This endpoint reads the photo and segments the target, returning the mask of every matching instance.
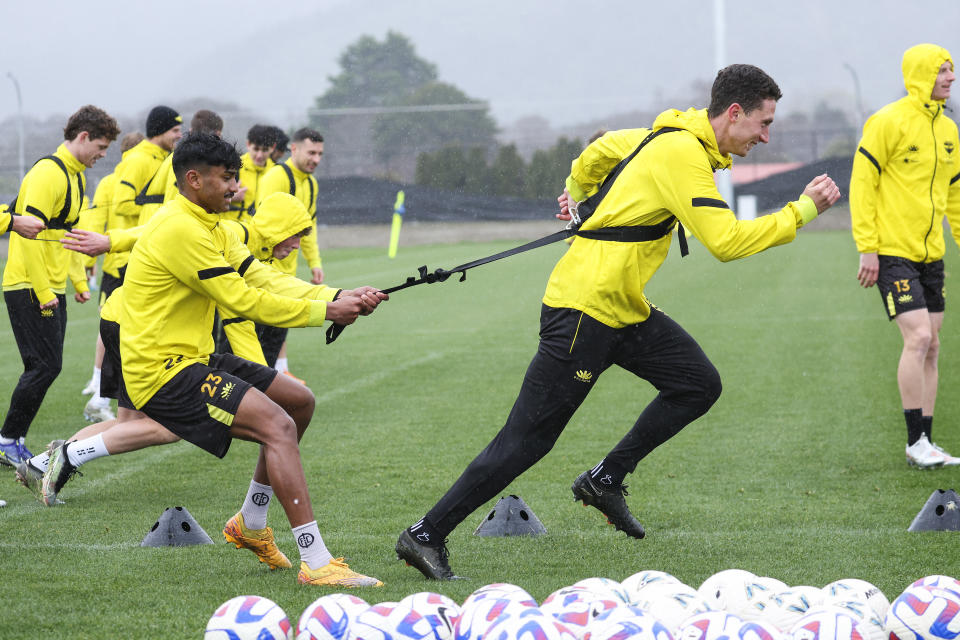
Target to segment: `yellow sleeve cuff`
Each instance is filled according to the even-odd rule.
[[[575,201],[580,202],[586,199],[587,195],[580,186],[573,178],[572,176],[568,176],[565,185],[568,191]]]
[[[796,202],[798,212],[800,217],[799,226],[801,227],[810,222],[818,216],[818,211],[815,203],[808,195],[801,195],[799,199]]]
[[[315,301],[310,304],[310,315],[306,326],[319,326],[323,324],[326,319],[326,302]]]

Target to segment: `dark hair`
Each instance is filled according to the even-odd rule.
[[[258,146],[267,147],[274,145],[278,139],[277,133],[279,129],[268,125],[255,124],[249,130],[247,134],[247,142]]]
[[[191,121],[190,126],[190,130],[194,132],[217,133],[221,132],[223,128],[223,120],[218,114],[211,110],[201,109],[196,112]]]
[[[91,139],[102,138],[111,141],[115,140],[120,133],[120,129],[115,119],[100,108],[92,105],[87,105],[82,107],[69,118],[64,130],[64,139],[69,141],[75,139],[81,132],[86,131]]]
[[[324,140],[322,135],[315,130],[307,127],[304,127],[294,132],[291,140],[294,144],[305,140],[309,140],[316,143],[323,142]]]
[[[288,151],[288,145],[290,141],[290,137],[281,129],[274,126],[270,127],[276,137],[276,152],[285,153]]]
[[[211,133],[192,131],[181,139],[173,153],[172,166],[178,185],[184,185],[183,179],[187,171],[201,167],[223,167],[230,170],[238,171],[241,165],[240,155],[234,145]]]
[[[708,117],[713,118],[724,112],[730,105],[737,103],[748,113],[761,106],[764,100],[769,99],[778,100],[782,97],[782,93],[774,80],[762,70],[756,66],[744,64],[734,64],[721,69],[716,77],[711,90],[711,99],[708,111]]]

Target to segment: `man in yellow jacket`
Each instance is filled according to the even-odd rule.
[[[216,306],[258,321],[291,327],[319,325],[326,320],[351,323],[361,314],[371,313],[387,296],[367,286],[356,296],[335,296],[339,292],[324,286],[326,295],[293,298],[283,295],[292,279],[257,261],[234,233],[220,224],[220,214],[226,211],[238,188],[236,177],[241,161],[234,147],[213,134],[190,133],[174,151],[173,167],[181,194],[151,219],[134,245],[123,287],[123,302],[119,320],[123,387],[132,406],[176,435],[222,458],[235,437],[260,443],[254,478],[267,504],[274,493],[286,512],[301,554],[299,583],[342,586],[380,586],[380,581],[357,573],[327,551],[315,521],[297,444],[314,413],[313,393],[268,368],[229,354],[213,354],[212,327]],[[76,469],[67,444],[52,454],[44,484],[60,488]],[[266,529],[262,543],[273,545],[272,532]]]
[[[165,180],[155,179],[164,160],[171,152],[182,134],[182,118],[176,111],[169,107],[161,105],[155,107],[149,112],[146,123],[146,139],[142,141],[131,150],[118,167],[118,177],[115,189],[115,214],[124,217],[128,220],[127,227],[143,224],[163,202],[166,185]]]
[[[955,74],[949,51],[934,44],[921,44],[907,49],[902,58],[903,79],[908,95],[883,107],[868,119],[854,159],[850,190],[850,205],[853,235],[860,257],[857,279],[863,288],[877,285],[888,318],[896,322],[904,342],[896,373],[907,430],[906,459],[911,466],[929,468],[960,464],[959,460],[932,442],[932,426],[938,381],[939,335],[944,317],[944,254],[943,219],[946,214],[955,240],[960,243],[960,143],[957,125],[943,112]]]
[[[59,241],[78,222],[85,191],[84,171],[102,158],[119,131],[116,121],[101,109],[87,104],[70,117],[64,130],[64,142],[53,154],[38,161],[22,180],[13,213],[38,219],[47,227],[32,240],[18,235],[11,236],[2,284],[6,306],[12,329],[25,368],[13,392],[0,434],[0,463],[13,466],[32,455],[24,444],[25,437],[47,391],[61,370],[66,321],[66,281],[69,276],[75,290],[75,300],[81,303],[89,301],[90,295],[81,255],[64,250]]]
[[[303,254],[311,271],[311,283],[320,284],[324,279],[322,263],[317,246],[316,220],[318,183],[312,174],[318,166],[324,151],[323,135],[313,129],[301,128],[293,134],[290,144],[290,157],[286,162],[276,165],[264,174],[258,188],[257,203],[274,193],[285,192],[295,196],[303,202],[312,218],[311,231],[301,238],[300,248],[276,263],[277,268],[290,275],[296,275],[298,253]],[[289,375],[285,350],[286,329],[262,325],[257,328],[268,364]]]
[[[718,373],[699,346],[677,323],[647,302],[643,287],[665,260],[674,228],[686,227],[716,258],[727,262],[794,240],[797,230],[839,199],[839,190],[826,174],[813,179],[799,198],[779,211],[751,220],[738,220],[716,190],[712,172],[731,167],[730,153],[744,157],[755,144],[767,142],[781,90],[767,74],[752,65],[733,65],[720,71],[712,87],[710,109],[668,110],[658,116],[651,129],[611,131],[589,145],[574,162],[560,201],[560,219],[580,218],[579,235],[551,273],[543,300],[539,349],[527,371],[520,393],[504,427],[425,517],[402,532],[396,546],[397,555],[431,579],[454,579],[444,540],[459,523],[547,453],[604,370],[614,364],[652,383],[660,392],[614,449],[596,466],[580,475],[571,486],[575,498],[600,510],[612,524],[632,537],[642,538],[645,531],[626,506],[624,480],[642,458],[709,409],[722,391]],[[681,251],[686,241],[680,229]]]
[[[248,131],[246,143],[247,151],[241,157],[242,165],[240,170],[239,179],[243,196],[241,201],[232,203],[230,216],[238,222],[249,222],[255,214],[258,201],[263,198],[259,198],[261,178],[276,164],[269,158],[277,143],[275,128],[266,125],[256,124]]]

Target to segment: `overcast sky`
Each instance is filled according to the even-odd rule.
[[[635,108],[645,108],[686,92],[693,80],[712,80],[715,70],[713,0],[592,0],[486,0],[479,2],[424,0],[329,0],[269,2],[249,0],[211,0],[144,2],[127,0],[2,2],[0,22],[4,27],[0,88],[0,119],[16,114],[16,96],[8,71],[20,82],[25,112],[39,117],[70,113],[82,104],[94,103],[116,114],[133,115],[157,104],[208,96],[238,104],[282,125],[300,124],[313,99],[327,88],[327,77],[338,72],[337,58],[347,45],[366,33],[381,39],[389,28],[409,36],[421,56],[436,64],[442,79],[491,104],[494,116],[504,125],[526,115],[541,115],[556,125],[572,124]],[[934,42],[960,53],[960,0],[775,0],[757,1],[726,0],[727,62],[749,62],[763,67],[778,81],[785,95],[780,110],[806,109],[825,97],[852,111],[856,106],[852,69],[860,81],[864,107],[870,111],[903,94],[899,60],[904,49],[919,42]]]

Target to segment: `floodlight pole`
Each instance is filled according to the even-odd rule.
[[[714,0],[713,4],[714,10],[714,45],[715,73],[726,65],[726,33],[725,10],[725,0]],[[731,170],[723,170],[715,174],[718,190],[724,201],[733,209],[735,208],[733,183]]]
[[[12,72],[8,72],[7,75],[14,85],[16,93],[18,109],[18,134],[19,138],[18,151],[19,169],[20,179],[22,180],[25,174],[24,129],[21,92],[19,84]]]

